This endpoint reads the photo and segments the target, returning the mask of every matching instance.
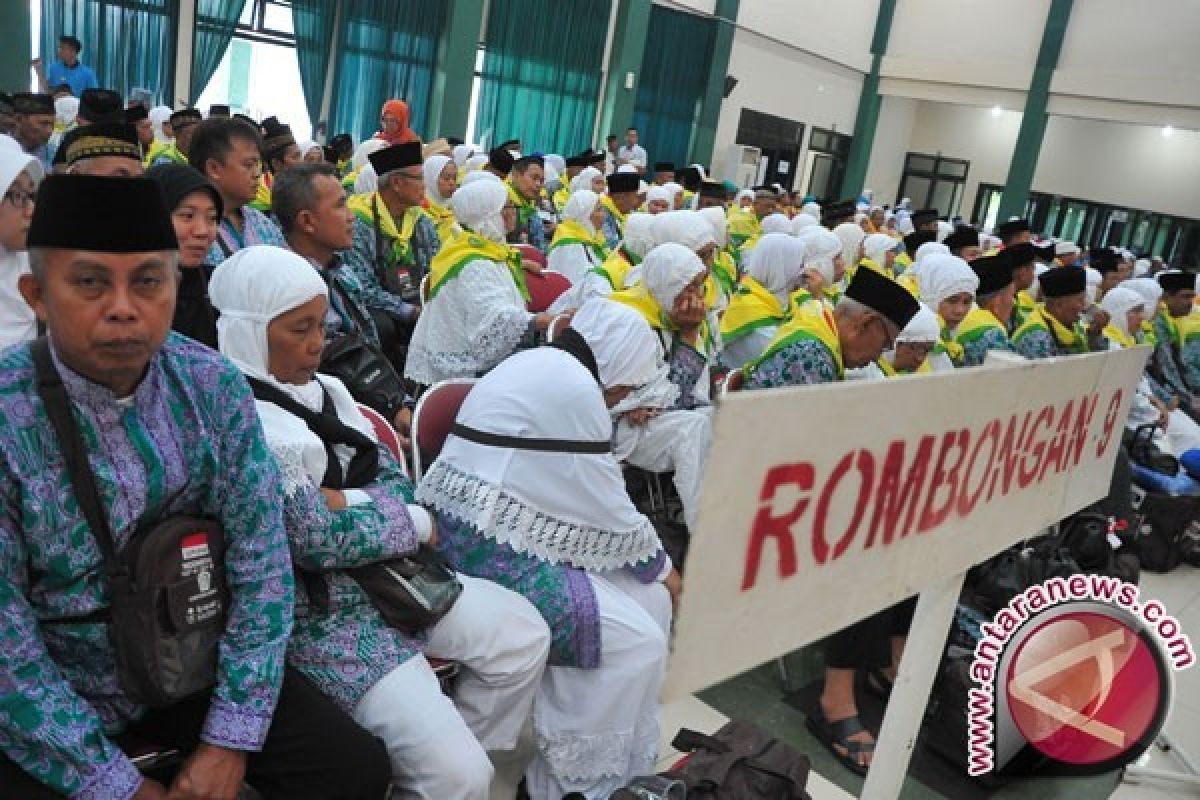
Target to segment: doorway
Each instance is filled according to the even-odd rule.
[[[798,171],[798,159],[805,128],[803,123],[748,109],[743,109],[740,116],[736,139],[737,144],[756,147],[762,152],[759,171],[760,185],[780,184],[786,190],[791,191]]]

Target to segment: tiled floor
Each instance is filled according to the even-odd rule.
[[[857,797],[863,782],[835,762],[805,728],[803,714],[783,701],[779,672],[775,664],[759,668],[702,693],[699,699],[664,710],[664,742],[682,725],[711,731],[729,716],[750,719],[809,754],[815,771],[809,784],[813,799]],[[994,793],[993,800],[1104,800],[1170,800],[1200,797],[1200,786],[1191,787],[1146,779],[1140,783],[1120,782],[1118,774],[1089,778],[1021,780]],[[1166,575],[1145,574],[1141,581],[1142,599],[1157,598],[1179,621],[1196,648],[1200,648],[1200,570],[1184,566]],[[1175,696],[1166,729],[1178,745],[1200,762],[1200,666],[1176,674]],[[788,658],[794,686],[819,675],[820,663],[807,653],[798,653]],[[899,797],[903,800],[940,800],[943,796],[909,776]],[[1170,757],[1154,751],[1145,759],[1151,767],[1168,770],[1180,769]]]

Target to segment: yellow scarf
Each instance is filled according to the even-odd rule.
[[[485,260],[503,264],[507,267],[514,282],[525,300],[530,299],[519,254],[514,248],[486,239],[468,231],[464,231],[444,244],[432,261],[429,276],[429,299],[433,299],[441,288],[458,275],[472,261]]]
[[[1086,335],[1078,323],[1071,330],[1045,311],[1045,306],[1039,303],[1012,335],[1012,341],[1015,345],[1030,333],[1038,329],[1045,330],[1053,336],[1060,347],[1073,354],[1080,354],[1089,352]]]
[[[626,219],[626,215],[619,210],[609,195],[601,195],[601,204],[613,217],[617,223],[618,231],[622,237]]]
[[[962,366],[964,357],[964,347],[956,341],[954,335],[950,332],[944,319],[938,314],[938,319],[941,330],[939,340],[935,346],[933,352],[936,353],[945,353],[956,367]]]
[[[822,306],[808,306],[806,310],[795,313],[780,329],[761,357],[750,364],[745,369],[747,377],[761,364],[783,349],[799,341],[806,340],[815,340],[824,345],[834,362],[839,381],[844,377],[844,366],[840,341],[832,312],[829,308]]]
[[[531,219],[537,216],[537,207],[535,202],[531,200],[527,200],[515,187],[510,180],[506,180],[505,185],[508,191],[509,196],[513,203],[517,207],[518,219],[518,227],[522,229],[528,225]]]
[[[594,268],[590,271],[606,279],[614,292],[623,289],[627,275],[634,265],[638,262],[621,247],[612,252],[600,266]]]
[[[155,160],[161,157],[165,157],[169,159],[174,163],[186,165],[189,163],[187,158],[181,153],[173,142],[164,142],[156,141],[149,149],[145,157],[144,164],[147,168],[152,165]]]
[[[583,246],[590,251],[599,262],[604,262],[608,257],[608,252],[602,231],[595,231],[589,232],[579,221],[572,219],[565,219],[557,225],[552,241],[548,248],[548,252],[565,245],[578,244]]]
[[[777,326],[783,322],[787,313],[776,297],[751,276],[746,275],[742,279],[721,320],[720,331],[724,341],[729,342],[742,337],[761,327]]]
[[[916,298],[920,299],[920,289],[918,280],[910,269],[896,278],[896,282],[911,293]]]
[[[268,184],[267,173],[263,173],[259,181],[255,198],[251,201],[250,205],[257,210],[265,212],[271,210],[272,200],[271,186]]]
[[[411,239],[418,220],[423,216],[427,216],[424,210],[416,206],[406,209],[399,228],[382,198],[376,193],[349,196],[346,204],[356,216],[373,229],[377,212],[380,230],[383,235],[393,242],[393,264],[411,264]]]
[[[438,203],[427,197],[427,206],[426,211],[433,221],[440,240],[444,242],[449,240],[458,232],[459,228],[457,221],[451,208],[445,205]]]
[[[730,238],[739,247],[748,239],[761,232],[761,224],[752,209],[743,209],[734,205],[729,208],[727,214]]]
[[[730,252],[726,250],[721,250],[716,254],[711,271],[712,275],[716,280],[725,296],[732,296],[737,290],[738,274],[736,262]]]
[[[858,267],[866,267],[890,279],[894,279],[894,277],[890,270],[887,269],[882,265],[872,259],[864,257],[859,263]]]
[[[1115,343],[1123,349],[1135,347],[1139,344],[1135,337],[1120,330],[1113,324],[1111,323],[1104,328],[1103,333],[1106,338]]]
[[[640,281],[632,287],[614,292],[607,299],[629,306],[641,314],[653,329],[675,333],[678,329],[667,314]],[[697,349],[707,355],[715,345],[707,321],[701,323],[697,344]]]
[[[923,360],[916,370],[902,372],[896,369],[894,365],[886,357],[882,356],[876,361],[877,365],[883,373],[885,377],[895,377],[898,375],[917,374],[932,373],[932,367],[927,358]]]
[[[958,327],[955,338],[959,345],[964,346],[977,340],[989,330],[994,329],[1001,331],[1007,338],[1007,331],[991,311],[984,308],[976,307],[971,310]]]

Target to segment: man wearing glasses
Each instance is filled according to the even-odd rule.
[[[35,338],[38,332],[34,313],[16,287],[21,275],[29,272],[26,238],[32,220],[35,202],[36,185],[43,176],[43,168],[36,157],[24,152],[16,141],[7,136],[0,135],[0,189],[4,190],[0,203],[0,349]]]

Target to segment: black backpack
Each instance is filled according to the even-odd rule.
[[[735,720],[728,723],[713,735],[705,735],[689,729],[681,729],[671,744],[675,749],[690,754],[684,762],[664,776],[681,781],[687,788],[687,797],[696,800],[810,800],[805,788],[810,767],[809,759],[787,744],[775,739],[751,722]]]
[[[109,607],[87,615],[44,619],[41,624],[106,623],[114,649],[119,683],[131,700],[152,707],[165,707],[215,685],[219,642],[223,635],[230,598],[224,568],[225,543],[221,527],[213,520],[178,514],[140,525],[120,552],[116,552],[114,540],[67,394],[51,358],[47,340],[41,337],[31,346],[39,393],[61,449],[77,502],[103,557]]]

